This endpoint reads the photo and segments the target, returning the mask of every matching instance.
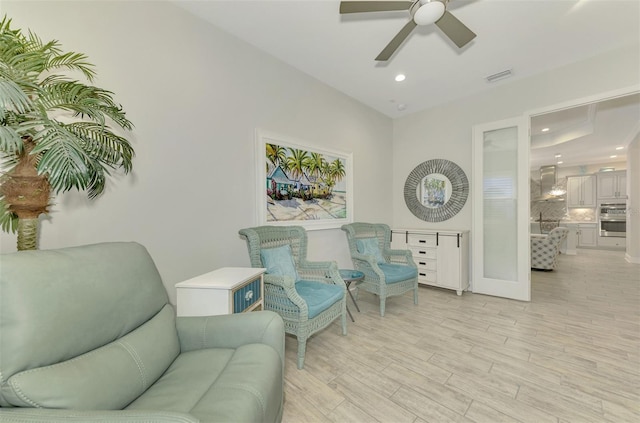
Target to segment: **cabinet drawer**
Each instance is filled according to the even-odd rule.
[[[417,260],[417,259],[413,261],[415,261],[419,272],[425,270],[431,271],[435,271],[437,268],[437,262],[434,260]]]
[[[419,283],[421,281],[423,281],[428,282],[432,284],[436,282],[437,280],[437,273],[435,270],[431,270],[419,269],[418,274]]]
[[[436,235],[412,234],[408,234],[407,243],[411,246],[418,246],[436,247]]]
[[[430,259],[435,260],[437,257],[437,252],[436,248],[418,247],[413,247],[413,246],[409,248],[411,253],[415,260],[426,259]]]
[[[260,278],[258,278],[237,289],[233,293],[233,313],[241,313],[261,299]]]

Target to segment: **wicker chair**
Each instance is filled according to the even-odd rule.
[[[275,311],[283,318],[285,325],[285,332],[296,336],[298,343],[297,368],[303,369],[307,341],[310,336],[328,326],[337,318],[341,317],[342,334],[347,335],[346,304],[346,285],[340,276],[336,262],[307,262],[307,235],[304,228],[297,226],[263,226],[239,230],[239,234],[246,240],[252,267],[264,267],[268,269],[264,277],[265,286],[264,309]],[[268,250],[274,251],[279,248],[286,248],[293,260],[295,268],[295,276],[282,276],[276,267],[270,271],[265,254]]]
[[[557,227],[549,232],[547,235],[541,234],[531,234],[530,248],[531,252],[531,268],[539,270],[552,270],[556,267],[557,257],[560,252],[560,247],[562,242],[567,236],[569,232],[569,229],[562,227]]]
[[[387,297],[401,295],[413,289],[414,295],[414,304],[418,305],[418,277],[417,268],[408,250],[390,250],[390,243],[391,230],[388,225],[357,222],[341,226],[346,233],[351,257],[355,268],[365,274],[363,282],[359,283],[355,291],[360,288],[379,296],[380,302],[380,315],[385,316],[385,304]]]

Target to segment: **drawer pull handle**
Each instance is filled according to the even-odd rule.
[[[420,265],[426,265],[426,262],[419,262]]]
[[[247,291],[244,298],[246,300],[244,301],[249,301],[253,299],[253,295],[254,295],[252,290],[248,291]]]
[[[426,251],[419,251],[419,254],[426,254]]]
[[[426,243],[426,240],[419,240],[419,243]]]
[[[426,273],[419,273],[419,275],[425,277],[426,275]]]

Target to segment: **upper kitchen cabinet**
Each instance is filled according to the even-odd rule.
[[[567,177],[567,207],[594,208],[596,207],[596,179],[594,175],[584,175],[580,176],[571,176]]]
[[[607,172],[603,172],[597,173],[597,199],[613,199],[620,198],[622,199],[627,198],[626,189],[626,171],[611,171]]]

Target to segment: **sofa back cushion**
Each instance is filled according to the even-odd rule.
[[[125,407],[148,389],[165,371],[179,354],[180,349],[175,326],[175,315],[172,307],[167,304],[155,317],[130,333],[102,347],[69,360],[48,366],[29,370],[15,374],[8,381],[4,394],[8,401],[14,406],[43,408],[117,410]]]
[[[144,247],[135,243],[104,243],[100,244],[54,250],[24,251],[0,256],[0,371],[0,406],[12,405],[5,396],[5,389],[12,391],[7,382],[14,374],[67,361],[108,344],[129,333],[158,314],[168,302],[167,294],[155,265]]]

